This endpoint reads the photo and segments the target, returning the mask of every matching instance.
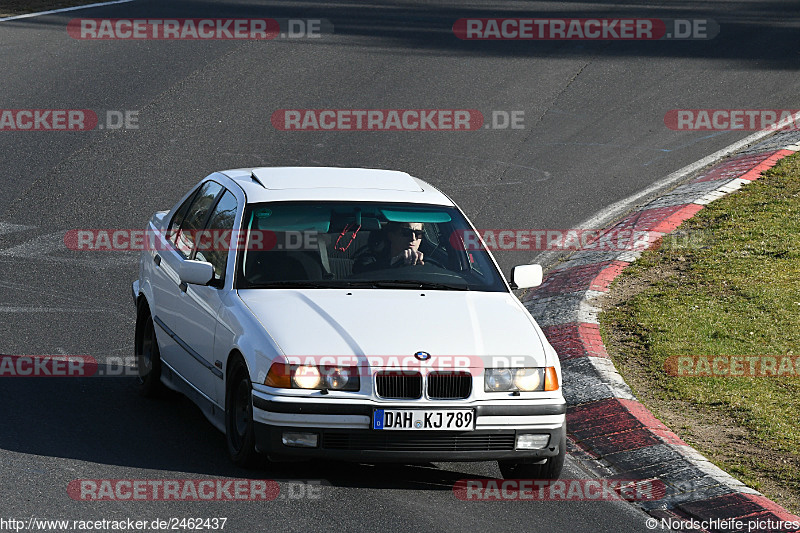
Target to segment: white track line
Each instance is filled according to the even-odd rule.
[[[10,17],[0,18],[0,22],[22,19],[45,15],[65,12],[83,9],[106,6],[111,5],[131,2],[135,0],[115,0],[106,2],[77,6],[39,12],[13,16]]]
[[[0,222],[0,235],[21,231],[24,231],[37,228],[34,226],[29,226],[23,225],[13,224],[2,222]]]
[[[28,305],[10,305],[0,304],[0,313],[57,313],[61,314],[66,313],[107,313],[114,310],[106,308],[73,308],[55,307]]]

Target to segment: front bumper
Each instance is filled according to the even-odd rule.
[[[531,462],[558,455],[561,438],[566,429],[565,414],[567,405],[560,403],[520,404],[499,404],[484,402],[453,405],[416,405],[368,402],[323,402],[289,401],[263,398],[256,393],[253,397],[254,425],[257,449],[275,459],[302,459],[323,458],[337,460],[369,462],[405,462],[509,460],[521,462]],[[423,409],[445,408],[475,408],[476,424],[474,431],[396,431],[371,429],[372,412],[374,408]],[[515,450],[517,434],[549,434],[549,441],[546,447],[534,450]],[[315,448],[285,446],[282,441],[283,432],[313,433],[319,437]]]

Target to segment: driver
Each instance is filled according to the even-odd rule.
[[[376,270],[380,270],[402,265],[424,265],[424,254],[418,250],[424,233],[424,223],[408,223],[388,222],[382,231],[383,240],[354,259],[353,270],[354,274]]]

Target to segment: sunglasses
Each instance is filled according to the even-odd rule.
[[[424,234],[424,230],[416,230],[409,228],[399,228],[399,232],[402,236],[406,238],[410,238],[414,240],[418,240],[422,238]]]

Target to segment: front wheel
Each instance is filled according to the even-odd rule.
[[[159,396],[163,389],[160,381],[161,373],[161,364],[160,353],[156,337],[154,325],[152,318],[148,313],[146,319],[137,325],[137,329],[141,326],[141,332],[137,333],[137,340],[136,359],[138,370],[139,392],[143,397],[155,397]],[[141,339],[138,336],[139,333],[141,333]]]
[[[250,468],[257,466],[260,460],[259,455],[255,448],[255,437],[252,407],[252,386],[247,368],[243,361],[237,358],[233,363],[229,375],[226,390],[226,438],[229,455],[234,464],[241,467]]]
[[[542,463],[535,464],[515,463],[508,461],[498,461],[499,467],[502,474],[505,479],[531,479],[554,480],[559,478],[562,471],[565,460],[566,450],[566,431],[563,431],[559,443],[559,451],[558,455],[548,458]]]

